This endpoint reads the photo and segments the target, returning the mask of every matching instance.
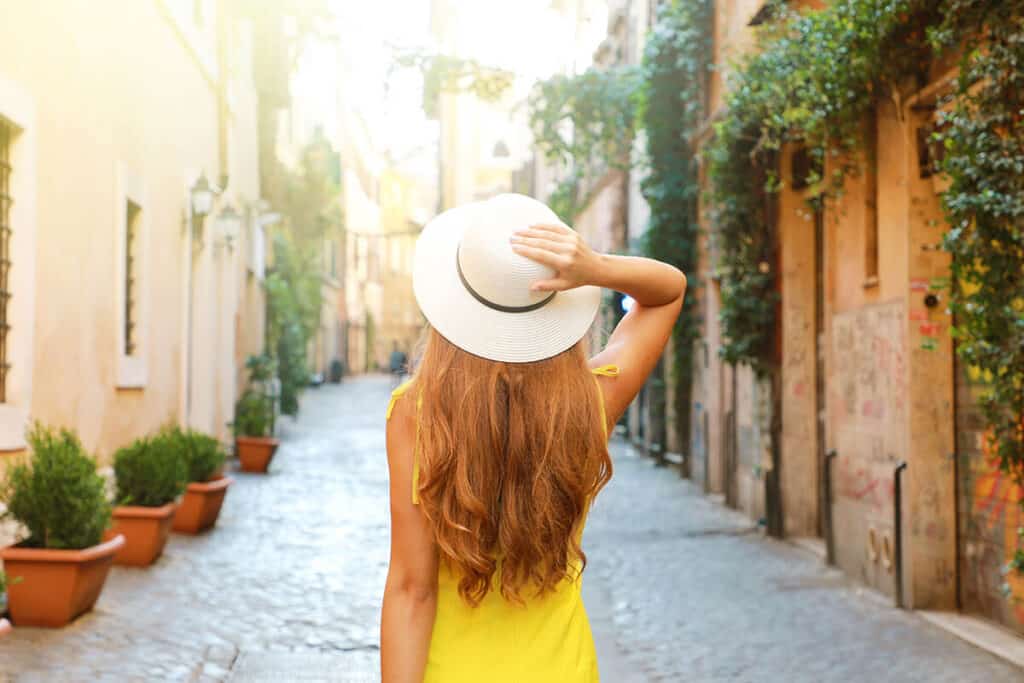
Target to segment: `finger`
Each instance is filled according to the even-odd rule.
[[[544,249],[555,253],[562,254],[568,253],[572,250],[571,246],[565,243],[542,238],[518,237],[514,237],[510,239],[512,244],[519,244],[536,248]]]
[[[531,229],[540,230],[565,235],[569,235],[573,232],[564,225],[556,224],[534,224],[528,227]]]
[[[563,242],[570,243],[575,240],[575,236],[569,233],[563,233],[546,230],[531,228],[516,231],[512,236],[522,236],[556,240]]]
[[[561,257],[550,251],[527,246],[519,244],[513,244],[512,248],[515,253],[547,266],[557,269],[562,267]]]
[[[569,280],[561,278],[553,278],[555,279],[541,280],[532,283],[530,287],[531,291],[540,292],[563,291],[572,287],[572,284]]]

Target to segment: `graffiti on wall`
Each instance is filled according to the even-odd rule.
[[[830,384],[830,416],[841,458],[851,461],[846,471],[858,472],[858,466],[869,469],[871,465],[891,465],[904,458],[907,405],[906,325],[903,301],[862,308],[834,316],[832,329],[833,375]],[[852,493],[863,487],[854,487]]]
[[[966,611],[982,615],[1024,634],[1024,579],[1016,573],[1005,573],[1004,569],[1019,545],[1018,529],[1024,525],[1020,504],[1024,492],[1009,473],[1003,471],[996,460],[977,408],[977,397],[983,385],[966,371],[957,375],[957,416],[960,493],[960,512],[961,600]]]
[[[906,415],[906,328],[903,302],[894,302],[835,316],[833,325],[836,377],[839,390],[838,401],[839,419],[846,422],[854,421],[874,431],[887,424],[902,423]]]

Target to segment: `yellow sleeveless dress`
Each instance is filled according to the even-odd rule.
[[[439,569],[436,615],[423,683],[595,683],[600,681],[593,638],[581,595],[582,579],[565,580],[554,592],[519,605],[506,601],[497,590],[491,590],[477,607],[467,606],[458,593],[458,577],[442,563]],[[414,456],[412,501],[418,505],[418,461]],[[595,375],[616,376],[619,368],[610,365],[592,369]],[[389,419],[395,402],[409,386],[407,382],[394,391],[387,412]],[[602,399],[601,410],[603,423],[607,426]]]

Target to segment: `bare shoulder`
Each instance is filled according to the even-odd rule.
[[[410,446],[414,438],[416,417],[415,395],[410,389],[410,382],[394,390],[390,399],[386,415],[386,426],[387,446],[389,455]]]

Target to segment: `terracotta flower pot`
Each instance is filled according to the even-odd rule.
[[[101,592],[115,555],[125,544],[125,538],[119,535],[101,544],[81,550],[63,550],[28,548],[12,546],[0,550],[7,576],[21,579],[8,585],[9,614],[14,623],[24,626],[61,627],[93,607]]]
[[[238,436],[236,440],[236,450],[242,470],[248,472],[266,472],[270,462],[279,444],[279,440],[271,437],[258,437]]]
[[[113,523],[104,536],[105,541],[121,533],[125,538],[125,546],[115,555],[115,564],[134,566],[149,566],[161,555],[168,539],[176,505],[172,502],[160,507],[126,506],[116,506],[113,511]]]
[[[0,619],[0,638],[2,638],[10,633],[12,629],[10,623],[7,619]]]
[[[228,487],[235,481],[229,477],[218,476],[206,482],[193,482],[189,484],[174,516],[173,523],[173,530],[181,533],[195,534],[214,526],[220,512]]]

